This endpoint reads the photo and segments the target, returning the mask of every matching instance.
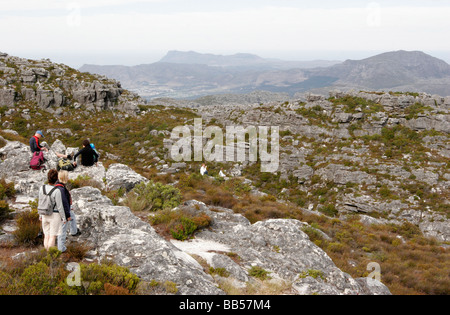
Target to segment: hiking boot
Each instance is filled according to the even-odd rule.
[[[77,229],[77,233],[70,236],[76,237],[80,236],[82,234],[80,230],[81,229]]]

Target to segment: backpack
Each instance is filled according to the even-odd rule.
[[[100,156],[100,155],[96,149],[94,144],[91,143],[90,145],[91,147],[97,155],[99,157],[94,157],[94,162],[97,163]]]
[[[76,168],[74,166],[69,160],[65,159],[60,159],[58,162],[57,167],[57,171],[64,170],[68,171],[72,171]]]
[[[46,185],[44,185],[43,188],[43,192],[44,196],[41,198],[39,198],[38,207],[38,214],[40,215],[44,215],[49,216],[53,214],[53,211],[55,206],[51,199],[51,195],[57,188],[58,187],[54,187],[47,195],[46,190]]]
[[[32,158],[30,162],[30,168],[34,170],[40,170],[46,167],[43,165],[45,162],[44,155],[42,151],[40,151],[34,153]]]

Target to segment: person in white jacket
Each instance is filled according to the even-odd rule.
[[[53,192],[50,197],[55,205],[52,215],[42,215],[41,217],[43,233],[44,233],[44,246],[46,250],[48,250],[56,245],[56,239],[61,233],[62,225],[66,223],[66,216],[62,200],[62,196],[60,190],[56,188]],[[48,172],[48,185],[45,185],[46,192],[50,192],[53,188],[58,179],[58,172],[53,169]],[[44,186],[42,186],[39,191],[39,198],[43,198],[44,194],[43,188]]]
[[[208,175],[207,166],[204,164],[203,163],[200,169],[200,173],[202,176],[207,175]]]

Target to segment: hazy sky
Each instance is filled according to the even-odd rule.
[[[296,0],[77,0],[0,0],[0,51],[28,58],[47,58],[77,67],[85,63],[110,64],[125,64],[129,65],[154,62],[160,59],[170,50],[193,50],[205,53],[232,54],[240,52],[254,53],[264,57],[296,60],[325,59],[360,59],[381,52],[397,50],[421,50],[450,62],[450,0],[383,0],[379,1],[349,0],[304,1]]]

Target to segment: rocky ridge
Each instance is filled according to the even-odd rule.
[[[133,215],[129,208],[115,205],[96,188],[84,187],[72,191],[75,212],[77,216],[79,228],[84,230],[80,240],[87,241],[91,246],[90,259],[100,262],[103,258],[109,258],[119,265],[127,267],[145,281],[157,280],[175,282],[180,294],[210,295],[224,294],[220,287],[225,281],[237,287],[244,287],[249,283],[257,281],[249,275],[249,268],[256,266],[269,271],[274,285],[290,284],[290,294],[390,294],[389,290],[377,281],[370,281],[365,278],[355,279],[338,269],[325,252],[311,242],[301,228],[308,224],[295,220],[270,220],[252,224],[242,216],[228,209],[207,206],[203,203],[194,200],[184,203],[181,207],[203,212],[210,216],[213,220],[211,228],[198,234],[194,240],[186,242],[169,241],[158,235],[152,226]],[[6,145],[0,149],[0,175],[10,181],[14,181],[18,196],[11,206],[17,213],[28,209],[27,202],[36,198],[38,189],[46,179],[45,172],[28,170],[27,167],[30,154],[27,146],[21,143],[6,141]],[[81,167],[69,176],[74,178],[87,173],[97,185],[116,186],[130,188],[146,179],[124,165],[112,165],[106,170],[101,163],[100,166],[88,169]],[[202,266],[191,255],[201,256],[212,268],[224,268],[232,275],[226,279],[205,273]],[[3,242],[11,240],[11,232],[15,230],[14,221],[9,221],[3,227],[5,234],[0,237]],[[56,161],[52,155],[54,149],[66,153],[72,152],[71,148],[66,148],[58,141],[52,144],[50,167]],[[239,263],[233,261],[227,253],[240,256]],[[321,276],[315,277],[308,275],[313,270]]]
[[[39,60],[32,60],[11,56],[0,52],[0,105],[9,109],[13,108],[18,104],[35,104],[37,107],[58,115],[62,113],[65,106],[90,111],[111,110],[115,109],[130,113],[139,112],[138,105],[146,102],[138,96],[123,89],[120,83],[102,76],[82,73],[65,65],[54,63],[47,59]]]

